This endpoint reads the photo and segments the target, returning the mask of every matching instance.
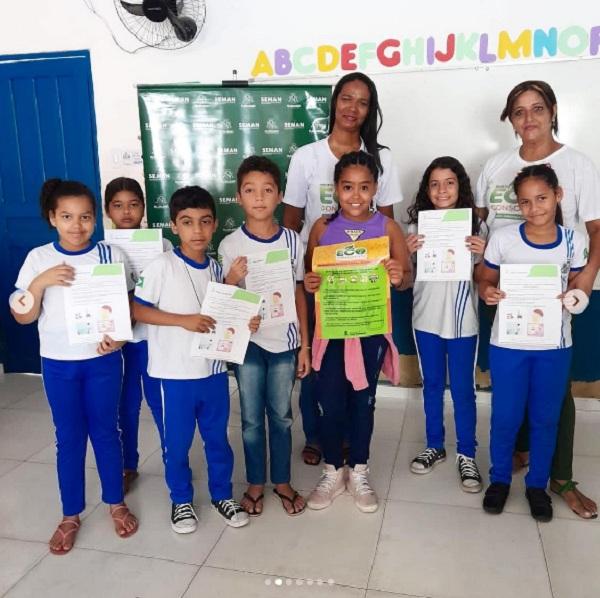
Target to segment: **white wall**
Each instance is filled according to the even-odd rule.
[[[207,20],[199,38],[189,47],[176,51],[144,49],[131,55],[117,47],[112,35],[124,46],[132,50],[141,45],[125,31],[115,13],[112,0],[31,0],[5,3],[0,30],[0,54],[9,54],[81,49],[91,50],[102,183],[118,175],[143,176],[140,165],[125,165],[114,158],[126,150],[140,151],[136,83],[217,82],[231,77],[231,70],[237,67],[240,78],[248,78],[258,51],[349,42],[380,41],[388,37],[425,36],[474,31],[496,33],[503,28],[515,33],[525,28],[565,27],[574,24],[585,26],[600,25],[600,4],[577,0],[567,3],[514,0],[471,2],[467,3],[432,0],[418,4],[385,0],[305,0],[301,3],[276,0],[207,0]],[[374,63],[368,71],[377,83],[384,112],[383,142],[392,147],[407,198],[413,195],[421,173],[433,157],[449,153],[462,160],[474,179],[486,158],[497,151],[515,144],[510,125],[498,122],[507,92],[513,85],[527,78],[545,79],[553,85],[559,99],[560,139],[589,155],[600,167],[600,59],[527,63],[523,61],[477,67],[474,63],[444,70],[427,67],[384,71]],[[299,82],[335,82],[339,71],[326,78],[295,79]],[[96,6],[97,16],[88,7]],[[264,82],[278,82],[276,77]]]

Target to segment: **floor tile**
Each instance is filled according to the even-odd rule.
[[[5,407],[14,403],[22,399],[30,394],[43,389],[42,383],[40,375],[26,374],[0,374],[0,407]]]
[[[309,510],[299,517],[290,517],[285,514],[278,500],[271,494],[266,494],[264,515],[253,519],[248,527],[239,530],[227,529],[208,559],[207,564],[216,567],[303,579],[334,579],[336,583],[356,587],[366,587],[368,577],[381,523],[381,511],[373,514],[362,514],[357,511],[350,496],[340,496],[330,508],[319,512]]]
[[[30,542],[26,542],[18,540],[0,539],[1,570],[0,579],[0,596],[2,596],[9,588],[15,584],[44,556],[49,552],[46,543]]]
[[[578,411],[576,414],[576,425],[574,443],[574,454],[584,456],[593,456],[600,457],[600,412],[592,411]]]
[[[75,548],[67,557],[47,557],[38,565],[10,591],[6,594],[6,598],[29,598],[41,596],[48,598],[83,597],[88,598],[130,598],[134,597],[155,598],[178,598],[183,594],[198,568],[193,566],[158,560]]]
[[[205,492],[196,492],[194,501],[199,519],[197,532],[190,534],[182,535],[172,532],[170,524],[171,502],[163,479],[156,476],[145,476],[141,475],[126,498],[128,505],[139,520],[139,531],[131,537],[124,539],[117,536],[107,511],[107,507],[101,504],[86,520],[78,536],[78,547],[139,556],[153,557],[190,564],[201,565],[223,532],[225,524],[210,504],[209,498]]]
[[[597,598],[600,594],[600,569],[598,565],[598,558],[600,543],[600,526],[582,520],[572,521],[560,519],[554,519],[550,524],[540,524],[540,531],[543,545],[548,565],[554,598]]]
[[[48,417],[51,417],[51,412],[44,390],[38,390],[16,401],[10,405],[11,408],[38,411],[48,414]]]
[[[25,460],[54,442],[54,428],[51,419],[47,413],[17,409],[3,409],[0,418],[0,454],[3,458]]]
[[[522,598],[552,598],[544,558],[536,524],[530,517],[508,513],[494,517],[478,510],[449,506],[389,501],[386,506],[385,518],[369,585],[369,589],[397,592],[418,596],[432,596],[436,598],[505,598],[510,595]]]
[[[4,459],[0,459],[0,477],[19,466],[23,462],[19,460]]]
[[[183,598],[195,598],[199,596],[220,596],[225,597],[242,596],[246,598],[268,598],[272,597],[299,598],[307,598],[311,596],[339,598],[364,598],[364,590],[336,585],[326,579],[318,580],[300,578],[296,579],[283,577],[275,575],[264,575],[220,569],[205,566],[199,571]]]
[[[23,463],[2,477],[0,484],[0,537],[47,542],[60,520],[62,511],[57,485],[56,467],[50,464]],[[95,472],[87,469],[86,490],[87,509],[83,514],[84,518],[100,502],[99,480]],[[36,507],[34,513],[30,507],[33,503]]]

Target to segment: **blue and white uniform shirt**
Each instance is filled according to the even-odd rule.
[[[209,281],[223,283],[222,269],[216,260],[207,256],[203,263],[196,262],[187,257],[177,248],[172,251],[165,252],[145,268],[136,286],[134,300],[140,304],[155,307],[166,312],[181,314],[199,314]],[[168,326],[148,325],[148,372],[150,376],[162,379],[199,379],[227,371],[224,361],[207,359],[191,355],[194,333],[178,326]]]
[[[238,257],[280,249],[288,248],[290,253],[292,274],[295,283],[302,283],[304,276],[304,248],[298,232],[282,227],[271,239],[261,239],[251,234],[243,225],[223,239],[218,250],[219,256],[225,275],[229,272],[232,262]],[[299,325],[297,321],[292,323],[262,328],[251,336],[251,341],[267,351],[277,353],[295,349],[300,345]],[[241,281],[240,286],[244,287],[244,281]]]
[[[74,267],[110,263],[124,263],[128,290],[132,290],[133,284],[125,255],[119,247],[109,245],[103,242],[91,243],[89,247],[81,251],[71,252],[64,249],[56,241],[33,249],[28,254],[20,270],[15,285],[18,290],[27,290],[34,279],[43,272],[51,268],[64,263]],[[38,321],[38,328],[40,340],[40,356],[57,360],[81,360],[99,357],[96,343],[69,345],[64,303],[64,287],[55,285],[45,289]]]
[[[525,222],[502,227],[492,234],[484,255],[485,265],[493,269],[499,269],[501,264],[558,264],[561,270],[562,286],[563,293],[567,290],[569,274],[583,269],[587,262],[587,244],[584,235],[577,231],[557,225],[557,237],[554,242],[546,244],[535,244],[528,240],[525,234]],[[498,340],[498,316],[496,315],[492,329],[491,344],[506,348],[539,350],[570,347],[572,343],[571,330],[571,314],[564,308],[563,313],[561,340],[559,347],[530,346],[521,344],[517,345],[500,344]]]

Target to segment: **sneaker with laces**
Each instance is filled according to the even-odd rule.
[[[481,492],[482,488],[482,479],[474,458],[471,458],[461,454],[457,454],[456,458],[456,462],[461,484],[461,489],[466,492],[473,493]]]
[[[197,528],[197,524],[198,518],[194,510],[192,503],[179,503],[181,504],[172,503],[171,522],[171,526],[174,531],[179,534],[185,534],[194,532]]]
[[[247,525],[249,522],[249,518],[248,514],[241,506],[238,502],[233,499],[224,499],[217,501],[211,501],[213,506],[229,526],[234,527],[241,527]]]
[[[347,489],[354,498],[355,504],[360,511],[366,513],[370,513],[375,512],[378,508],[378,499],[376,494],[369,484],[368,476],[369,470],[367,464],[357,464],[354,468],[350,468],[347,483]]]
[[[317,510],[323,509],[329,507],[335,498],[344,492],[346,487],[346,468],[341,466],[338,470],[332,465],[326,463],[322,474],[315,488],[308,497],[307,504],[309,508]]]
[[[437,464],[446,460],[446,453],[445,449],[427,448],[415,457],[411,463],[410,468],[413,473],[420,474],[425,474],[430,473]]]

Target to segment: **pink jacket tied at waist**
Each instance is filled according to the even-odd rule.
[[[363,390],[369,386],[365,369],[360,338],[344,339],[344,355],[345,373],[346,377],[352,384],[354,390]],[[396,386],[399,382],[400,378],[399,365],[399,355],[390,333],[384,335],[388,344],[382,367],[382,371],[387,378]],[[312,352],[313,350],[312,366],[314,370],[319,371],[329,340],[315,337],[313,338]]]

